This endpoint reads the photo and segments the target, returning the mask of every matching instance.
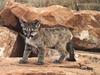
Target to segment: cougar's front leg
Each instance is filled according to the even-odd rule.
[[[37,64],[39,65],[43,65],[44,63],[44,56],[45,52],[44,48],[40,47],[39,47],[38,60]]]
[[[32,46],[31,46],[27,44],[25,44],[25,48],[22,59],[18,62],[22,64],[23,64],[27,63],[28,59],[29,56],[32,50]]]

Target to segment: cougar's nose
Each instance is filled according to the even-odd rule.
[[[31,37],[31,33],[28,33],[27,36],[27,38],[30,38]]]
[[[27,28],[27,35],[26,33],[27,36],[25,37],[30,38],[30,33],[31,35],[30,31],[30,28]]]

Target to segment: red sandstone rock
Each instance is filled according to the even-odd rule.
[[[100,40],[100,29],[99,18],[97,19],[95,18],[96,14],[96,12],[94,11],[90,11],[92,14],[89,14],[89,10],[88,12],[87,10],[87,14],[86,11],[81,11],[79,12],[74,13],[74,17],[73,15],[66,23],[66,25],[69,25],[73,27],[74,28],[73,35],[79,39],[73,40],[75,41],[75,45],[77,48],[78,50],[78,48],[83,49],[98,48],[100,48],[100,42],[99,44]],[[100,12],[97,12],[97,14],[100,14]],[[94,12],[95,16],[93,15]],[[82,12],[86,12],[84,13]]]
[[[19,19],[21,19],[25,21],[32,21],[36,19],[41,20],[39,21],[43,24],[46,24],[48,26],[53,26],[58,24],[63,25],[65,25],[65,22],[71,17],[69,16],[73,16],[73,10],[71,10],[62,6],[58,5],[53,5],[48,7],[40,8],[33,7],[24,5],[25,4],[21,4],[16,2],[12,2],[12,4],[11,2],[9,6],[8,4],[8,8],[10,9],[12,13],[16,15]]]
[[[5,8],[0,12],[0,16],[1,18],[4,22],[3,26],[4,25],[5,25],[10,28],[15,28],[17,23],[17,20],[15,16],[10,10],[11,9]]]

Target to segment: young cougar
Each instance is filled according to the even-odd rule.
[[[25,49],[23,54],[23,58],[20,61],[20,63],[27,63],[29,54],[31,53],[32,49],[38,49],[39,53],[38,54],[38,64],[42,65],[43,63],[44,65],[44,57],[45,49],[48,48],[55,48],[60,54],[60,55],[59,59],[55,60],[54,63],[61,63],[67,55],[69,52],[69,56],[68,60],[71,61],[75,61],[74,52],[74,50],[72,44],[72,40],[73,36],[71,32],[68,28],[62,27],[55,27],[49,28],[45,27],[41,27],[41,23],[40,25],[39,21],[34,21],[29,23],[25,23],[21,21],[21,25],[23,30],[23,32],[26,38],[25,37],[26,46],[25,44]]]

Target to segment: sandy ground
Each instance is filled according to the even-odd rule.
[[[46,57],[45,62],[46,62],[45,65],[37,65],[35,64],[37,60],[36,56],[35,58],[29,58],[29,62],[26,64],[19,64],[18,61],[22,58],[0,58],[0,75],[100,75],[100,53],[95,53],[97,54],[93,53],[83,52],[78,52],[76,53],[77,55],[76,57],[77,61],[75,62],[71,62],[65,61],[61,64],[54,64],[51,62],[55,59],[52,59],[56,57],[54,56],[50,57]]]

